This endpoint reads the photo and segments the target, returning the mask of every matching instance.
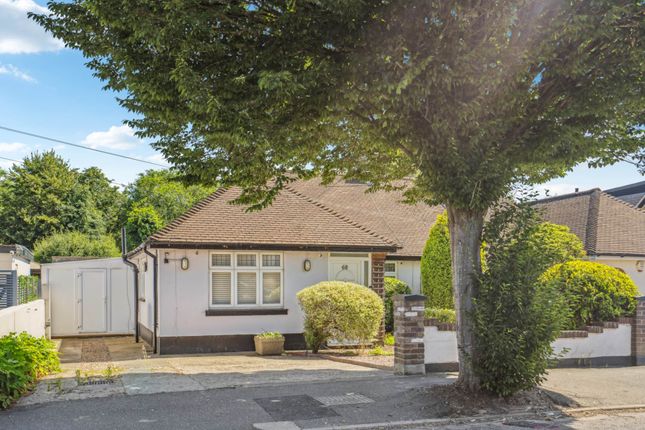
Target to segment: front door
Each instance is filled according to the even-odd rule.
[[[77,287],[78,323],[78,328],[80,332],[95,333],[107,332],[107,294],[106,271],[103,269],[89,269],[87,270],[79,270],[76,275]]]
[[[329,260],[329,280],[348,282],[369,286],[370,277],[369,273],[370,269],[369,258],[369,254],[365,254],[353,255],[349,253],[331,253]]]

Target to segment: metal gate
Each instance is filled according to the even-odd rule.
[[[18,282],[17,272],[14,270],[0,270],[0,309],[2,309],[17,305],[17,280]]]

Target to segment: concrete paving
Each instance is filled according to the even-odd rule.
[[[72,400],[119,395],[132,395],[190,391],[264,385],[272,385],[392,377],[391,372],[327,360],[319,357],[289,356],[271,356],[264,357],[251,353],[168,356],[150,356],[140,344],[135,344],[131,338],[116,338],[99,339],[64,339],[61,345],[62,372],[44,378],[31,395],[22,398],[18,403],[23,406],[57,401]],[[98,356],[109,361],[95,361]],[[83,357],[89,357],[91,361],[84,361]],[[100,382],[89,386],[88,382]]]
[[[645,367],[641,366],[633,367],[607,368],[552,369],[542,387],[573,399],[583,407],[630,405],[645,404]]]

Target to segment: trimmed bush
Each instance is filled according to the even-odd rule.
[[[487,270],[480,275],[478,292],[474,300],[474,311],[466,318],[473,318],[474,332],[476,338],[475,349],[472,355],[473,366],[483,388],[500,396],[507,397],[519,391],[532,388],[543,380],[552,355],[551,343],[556,339],[566,314],[563,301],[554,286],[540,282],[540,277],[549,261],[547,256],[532,238],[540,226],[540,219],[532,208],[524,204],[506,203],[501,206],[486,225],[483,237],[487,244]]]
[[[44,338],[36,338],[26,333],[12,334],[0,338],[0,408],[7,408],[17,399],[33,387],[38,378],[60,370],[59,358],[54,343]]]
[[[454,309],[434,308],[425,308],[425,317],[431,319],[435,319],[439,322],[444,323],[456,323],[456,312]]]
[[[559,225],[547,222],[543,222],[537,226],[535,232],[531,235],[531,239],[534,243],[534,246],[539,247],[544,257],[544,262],[549,267],[553,265],[583,258],[586,254],[583,242],[574,234],[570,230],[568,226]]]
[[[393,313],[393,307],[392,296],[399,294],[410,294],[411,290],[406,283],[395,278],[385,277],[384,280],[384,306],[385,310],[384,319],[385,330],[388,332],[392,332],[394,328]]]
[[[435,224],[431,227],[421,260],[421,270],[422,292],[427,298],[427,306],[435,308],[454,308],[452,285],[450,243],[450,239],[447,214],[444,213],[438,216]]]
[[[79,232],[66,232],[64,233],[57,233],[38,241],[35,246],[34,251],[35,260],[41,263],[47,263],[51,262],[53,256],[97,257],[118,257],[121,253],[115,241],[111,236],[104,235],[98,236],[92,236]]]
[[[597,321],[610,321],[622,316],[633,315],[637,306],[635,298],[638,294],[638,289],[630,277],[618,269],[599,263],[587,261],[572,261],[553,266],[542,275],[541,280],[544,284],[551,285],[561,293],[569,309],[569,317],[564,327],[568,329],[576,329]]]
[[[332,281],[328,282],[322,282],[304,289],[296,294],[305,316],[305,339],[309,348],[316,353],[323,344],[330,339],[341,341],[357,341],[364,343],[370,340],[378,333],[383,316],[384,308],[382,299],[374,292],[368,288],[357,284],[346,282]]]

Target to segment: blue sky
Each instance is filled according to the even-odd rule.
[[[27,11],[44,11],[44,1],[20,0],[0,0],[0,125],[23,130],[138,158],[163,163],[163,158],[146,143],[136,139],[122,121],[132,116],[118,105],[114,94],[102,90],[102,85],[84,65],[81,53],[67,49],[26,18]],[[53,148],[73,166],[79,168],[97,166],[103,169],[109,178],[124,184],[132,181],[136,175],[152,166],[40,140],[0,130],[0,156],[19,160],[32,151]],[[597,187],[605,189],[645,180],[631,164],[623,163],[606,168],[589,170],[586,166],[578,166],[568,175],[540,186],[540,190],[549,189],[552,195],[571,192],[577,187],[582,190]],[[13,163],[0,160],[0,167],[8,167]]]

